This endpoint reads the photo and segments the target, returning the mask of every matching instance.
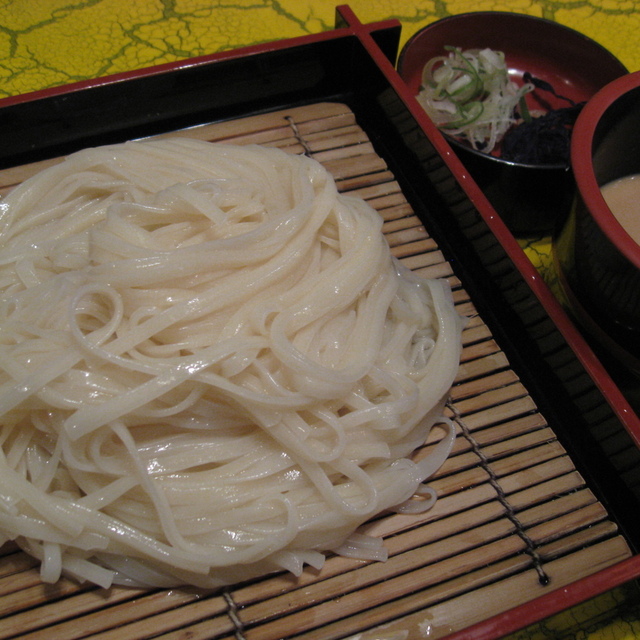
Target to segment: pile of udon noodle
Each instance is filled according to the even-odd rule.
[[[412,275],[391,256],[378,215],[365,201],[340,195],[330,174],[316,160],[258,146],[243,147],[177,138],[128,143],[80,151],[23,182],[2,200],[0,226],[0,544],[11,539],[39,561],[42,580],[50,583],[64,575],[106,587],[112,584],[215,587],[285,568],[298,575],[305,565],[320,567],[329,551],[369,559],[384,559],[382,542],[356,531],[368,518],[391,509],[410,511],[427,507],[435,499],[425,481],[444,462],[454,438],[454,428],[440,415],[459,363],[461,325],[446,285]],[[415,462],[410,458],[434,428],[431,448]]]

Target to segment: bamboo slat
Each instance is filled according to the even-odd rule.
[[[214,141],[277,146],[290,152],[311,154],[332,172],[340,189],[367,200],[383,217],[383,230],[395,255],[417,274],[449,280],[458,312],[467,318],[460,369],[446,410],[459,430],[452,454],[430,482],[440,497],[432,509],[422,514],[382,514],[363,527],[368,534],[384,538],[390,558],[381,564],[331,556],[320,571],[305,571],[300,578],[280,573],[214,593],[191,590],[144,590],[115,587],[107,591],[63,580],[57,585],[41,585],[35,563],[10,544],[0,551],[0,639],[57,640],[130,640],[146,638],[169,640],[268,640],[290,638],[326,640],[354,637],[373,640],[384,630],[388,637],[441,637],[576,580],[631,555],[630,548],[541,413],[437,245],[407,202],[397,181],[345,104],[323,103],[183,130],[178,134]],[[56,160],[0,171],[0,194]],[[425,455],[436,444],[436,432],[415,456]],[[617,452],[613,438],[609,447]]]

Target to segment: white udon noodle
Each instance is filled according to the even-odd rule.
[[[129,143],[80,151],[20,184],[0,203],[0,419],[0,543],[11,539],[39,560],[42,580],[51,583],[64,574],[106,587],[113,583],[158,586],[188,584],[213,588],[283,568],[299,575],[305,564],[320,567],[328,551],[375,559],[385,556],[379,541],[354,531],[366,520],[390,508],[427,508],[435,498],[424,483],[448,456],[455,434],[452,424],[441,416],[443,403],[458,368],[461,326],[445,283],[415,277],[391,257],[378,214],[362,200],[339,195],[331,175],[317,161],[258,146],[243,147],[178,138]],[[439,424],[444,434],[418,462],[409,459]]]

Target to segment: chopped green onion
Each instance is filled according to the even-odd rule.
[[[463,51],[460,47],[446,46],[447,55],[439,56],[428,61],[423,70],[421,90],[417,98],[437,126],[453,136],[464,139],[475,149],[490,153],[516,120],[516,107],[524,104],[524,96],[535,88],[530,82],[520,86],[509,79],[503,52],[487,49],[471,49]]]

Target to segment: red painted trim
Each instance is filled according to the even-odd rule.
[[[451,148],[448,143],[426,114],[393,66],[382,53],[366,30],[360,30],[360,39],[391,85],[405,103],[420,126],[427,134],[446,164],[458,179],[462,187],[521,274],[560,332],[573,349],[578,358],[632,438],[636,446],[640,447],[640,419],[575,325],[509,230]]]
[[[71,93],[145,77],[149,77],[210,64],[219,61],[237,59],[316,43],[329,41],[351,35],[359,36],[376,31],[400,26],[400,21],[393,19],[362,25],[348,7],[346,5],[337,7],[336,11],[343,17],[348,26],[329,31],[259,44],[195,57],[187,59],[119,73],[39,90],[0,99],[0,108]]]
[[[468,173],[445,139],[426,114],[408,87],[379,51],[372,40],[365,36],[363,42],[418,123],[425,132],[455,176],[487,225],[492,231],[560,332],[571,347],[636,444],[640,448],[640,419],[557,299],[481,190]],[[492,640],[518,630],[594,597],[640,576],[640,556],[634,556],[629,559],[560,589],[552,591],[531,601],[456,633],[446,636],[446,640]]]
[[[576,581],[564,587],[552,591],[529,602],[447,636],[445,640],[492,640],[525,628],[611,590],[625,583],[635,579],[640,575],[640,556],[635,555],[587,577]]]

